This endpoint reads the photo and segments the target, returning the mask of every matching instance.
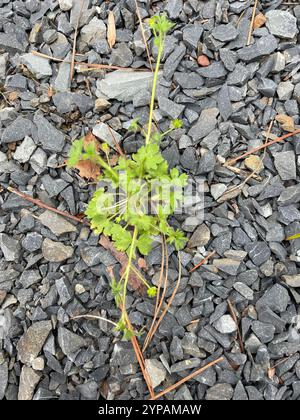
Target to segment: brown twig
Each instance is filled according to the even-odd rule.
[[[138,68],[138,69],[127,67],[114,66],[102,64],[91,63],[79,62],[75,61],[74,65],[85,66],[91,69],[88,70],[106,69],[104,70],[123,70],[137,72],[149,72],[149,69],[145,68]],[[69,61],[61,59],[41,53],[37,51],[30,52],[34,55],[50,60],[57,62],[63,62],[71,65],[71,61]]]
[[[261,150],[274,144],[282,141],[288,138],[300,133],[300,129],[298,129],[291,133],[288,133],[282,136],[270,141],[265,143],[262,145],[252,149],[250,151],[246,152],[243,154],[224,163],[224,166],[231,165],[236,162],[248,156]]]
[[[138,361],[145,381],[149,391],[151,398],[155,397],[153,389],[151,380],[147,371],[145,367],[145,361],[137,340],[136,336],[134,334],[131,338],[131,341]],[[126,321],[127,325],[131,332],[132,330],[133,332],[133,328],[129,318],[127,314],[126,315]]]
[[[253,28],[255,17],[258,1],[259,0],[255,0],[254,6],[253,7],[252,16],[249,29],[247,41],[247,46],[250,45],[253,29]]]
[[[207,255],[201,262],[192,268],[189,272],[191,273],[201,266],[206,262],[214,255],[215,255],[215,253],[217,252],[213,251]]]
[[[231,315],[237,327],[237,333],[239,344],[240,349],[243,354],[244,352],[244,346],[241,333],[239,327],[238,319],[237,318],[232,304],[230,300],[228,298],[227,300],[228,308]]]
[[[156,319],[157,319],[158,315],[163,303],[167,287],[168,273],[168,260],[167,249],[166,244],[165,237],[163,234],[162,251],[161,269],[157,289],[156,303],[153,317],[151,325],[145,340],[144,343],[142,351],[144,352],[148,346],[153,336],[153,332]],[[166,263],[165,278],[164,287],[162,295],[160,297],[160,288],[161,288],[164,271],[164,267],[165,261],[166,259]]]
[[[181,380],[169,387],[163,391],[155,395],[155,396],[149,399],[153,400],[157,400],[159,398],[172,391],[181,385],[197,376],[202,373],[209,368],[223,361],[225,357],[221,357],[217,359],[200,368]]]
[[[38,207],[46,209],[53,212],[61,215],[74,221],[81,223],[85,225],[90,225],[87,221],[76,216],[71,215],[70,213],[59,210],[42,202],[41,200],[37,199],[35,199],[30,196],[11,187],[7,187],[7,190],[19,196],[25,200],[30,202],[38,206]]]
[[[182,270],[181,263],[181,259],[180,254],[178,251],[179,268],[178,275],[178,279],[176,285],[170,298],[166,306],[162,312],[162,313],[155,325],[153,326],[150,337],[150,341],[156,332],[159,326],[164,318],[172,303],[174,299],[178,289],[180,285],[181,279]]]
[[[71,61],[70,72],[70,81],[72,82],[74,75],[75,60],[76,50],[77,39],[79,26],[80,20],[82,13],[84,4],[84,0],[81,0],[81,5],[80,10],[78,15],[76,24],[75,29],[73,44]]]
[[[146,38],[143,24],[140,13],[137,0],[135,0],[136,8],[136,12],[139,20],[141,31],[142,36],[143,40],[145,46],[148,59],[149,64],[152,72],[153,72],[153,67],[152,65],[150,53],[148,45]]]

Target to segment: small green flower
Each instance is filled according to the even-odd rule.
[[[102,143],[101,146],[101,148],[105,154],[108,154],[110,149],[107,143]]]
[[[179,119],[175,119],[171,121],[171,128],[176,129],[178,129],[182,128],[183,124],[183,121]]]
[[[156,296],[157,294],[157,289],[154,285],[153,287],[148,288],[147,293],[148,297],[152,298]]]

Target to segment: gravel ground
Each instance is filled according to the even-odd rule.
[[[176,24],[174,31],[167,36],[155,116],[161,130],[168,126],[170,118],[182,118],[184,126],[162,143],[163,154],[171,166],[187,172],[191,179],[204,184],[204,212],[202,220],[198,215],[182,215],[172,219],[173,226],[181,226],[190,238],[187,248],[182,252],[183,276],[180,288],[171,308],[145,355],[147,368],[158,392],[223,354],[223,361],[167,395],[168,400],[264,400],[298,400],[300,395],[300,325],[299,314],[300,292],[300,239],[285,241],[286,237],[300,232],[300,134],[235,163],[236,170],[223,165],[226,160],[263,144],[271,121],[270,139],[293,131],[299,123],[300,81],[300,46],[297,42],[300,25],[300,5],[285,6],[281,0],[260,1],[251,44],[246,47],[254,0],[177,0],[155,1],[140,0],[139,4],[142,20],[163,9]],[[145,399],[148,393],[130,342],[123,342],[106,322],[70,318],[95,311],[112,320],[119,318],[109,287],[108,267],[120,268],[114,256],[100,245],[88,228],[33,205],[5,189],[10,185],[58,209],[75,215],[83,212],[95,186],[63,166],[72,140],[90,131],[113,145],[109,127],[126,152],[133,153],[142,143],[142,137],[125,132],[130,120],[140,115],[142,123],[147,122],[150,73],[77,69],[71,83],[69,63],[81,2],[76,0],[0,0],[0,183],[0,399]],[[138,68],[149,66],[133,0],[108,1],[83,0],[77,44],[78,60],[93,63]],[[135,327],[150,326],[155,303],[136,291],[128,295],[130,319]],[[149,279],[155,284],[160,267],[161,251],[158,245],[146,259]],[[178,257],[170,247],[168,298],[172,292],[178,273]],[[107,42],[107,20],[110,9],[114,14],[117,28],[116,43],[111,50]],[[229,298],[239,321],[244,353],[240,348],[236,324],[227,303]],[[190,274],[190,269],[213,250],[217,253],[202,267]],[[64,60],[60,63],[32,55],[33,50]],[[145,34],[154,59],[156,53],[146,23]]]

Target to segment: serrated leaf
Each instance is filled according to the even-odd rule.
[[[69,168],[74,167],[79,162],[82,157],[83,149],[83,138],[81,138],[81,139],[73,141],[71,148],[69,152],[69,157],[67,161],[67,165]]]
[[[151,238],[147,233],[140,235],[137,241],[137,245],[139,252],[143,255],[148,255],[152,248],[152,242],[153,242]]]
[[[121,226],[115,223],[111,229],[111,235],[117,249],[121,251],[126,251],[130,246],[132,242],[132,237],[131,233]]]
[[[178,229],[176,231],[172,228],[169,228],[167,234],[168,235],[167,242],[175,245],[175,248],[178,250],[183,249],[187,241],[187,239],[184,234],[183,232]]]
[[[107,41],[111,49],[115,45],[116,41],[116,29],[114,13],[111,11],[110,10],[108,16],[107,37]]]

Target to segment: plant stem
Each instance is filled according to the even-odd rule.
[[[118,182],[119,179],[117,174],[103,159],[99,156],[97,156],[97,163],[98,163],[111,174],[112,178],[115,182]]]
[[[126,312],[126,298],[127,286],[130,272],[133,258],[135,249],[135,244],[137,236],[138,230],[136,226],[134,229],[132,243],[130,248],[128,261],[125,273],[124,285],[123,294],[123,310],[125,314]]]
[[[160,65],[161,58],[163,50],[164,40],[161,40],[158,50],[158,55],[155,69],[153,81],[152,92],[150,107],[150,111],[149,118],[147,134],[145,142],[147,146],[148,142],[149,143],[151,135],[152,122],[153,116],[155,97],[157,84],[158,76]]]
[[[136,274],[149,290],[150,286],[151,287],[139,271],[140,270],[138,270],[133,266],[135,265],[131,265],[131,268]]]

